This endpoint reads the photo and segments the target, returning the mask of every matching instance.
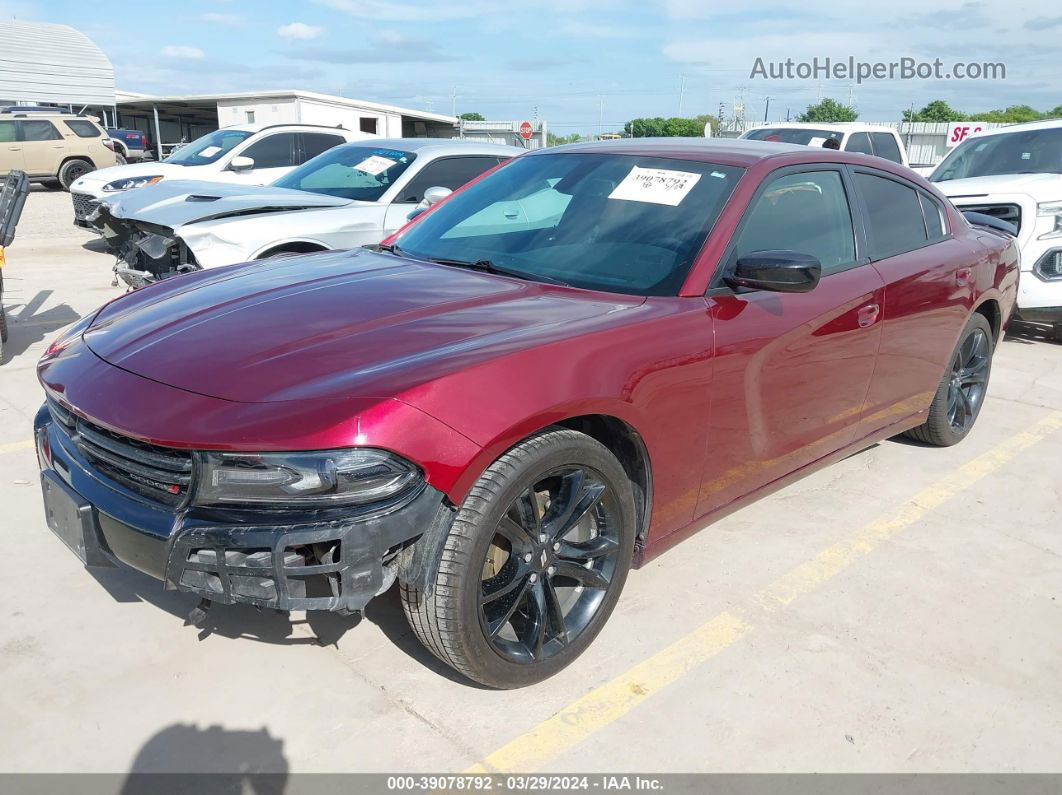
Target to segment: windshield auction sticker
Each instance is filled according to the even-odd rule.
[[[615,199],[678,206],[700,179],[701,174],[663,169],[643,168],[635,166],[630,172],[609,195],[609,199]]]
[[[374,155],[366,158],[354,166],[355,169],[374,176],[379,174],[395,165],[395,161],[390,159]]]

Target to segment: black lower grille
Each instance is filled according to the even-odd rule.
[[[982,205],[963,205],[959,208],[963,211],[971,211],[998,218],[1014,225],[1016,230],[1020,231],[1022,214],[1020,205],[1015,204],[986,204]]]
[[[81,220],[85,220],[99,204],[99,201],[90,195],[71,192],[71,196],[75,218]]]
[[[48,407],[53,418],[64,430],[93,468],[102,475],[149,499],[173,506],[185,502],[191,485],[192,473],[192,456],[189,451],[160,447],[129,438],[97,426],[74,414],[50,399]]]

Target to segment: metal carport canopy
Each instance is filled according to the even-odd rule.
[[[112,107],[115,103],[115,92],[113,67],[104,52],[82,33],[66,25],[11,20],[0,22],[0,100],[30,104],[49,103],[73,106],[75,112],[85,106]]]

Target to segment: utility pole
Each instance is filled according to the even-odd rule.
[[[852,108],[854,104],[854,84],[850,84],[849,88],[848,107]]]
[[[768,120],[768,115],[771,97],[767,95],[766,99],[764,115],[764,119],[763,120],[765,124]]]
[[[603,133],[603,94],[599,94],[599,108],[598,131],[598,140],[600,140]]]
[[[456,117],[457,116],[456,109],[457,87],[453,85],[451,94],[452,106],[452,115]]]
[[[682,118],[683,109],[684,95],[686,87],[686,74],[682,73],[680,80],[680,85],[678,105],[678,116]]]

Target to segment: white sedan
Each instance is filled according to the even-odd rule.
[[[432,187],[453,190],[525,150],[515,147],[460,139],[380,139],[332,148],[266,187],[241,186],[173,180],[137,189],[103,201],[91,219],[117,255],[116,274],[133,288],[178,273],[266,258],[374,244],[404,224]]]

